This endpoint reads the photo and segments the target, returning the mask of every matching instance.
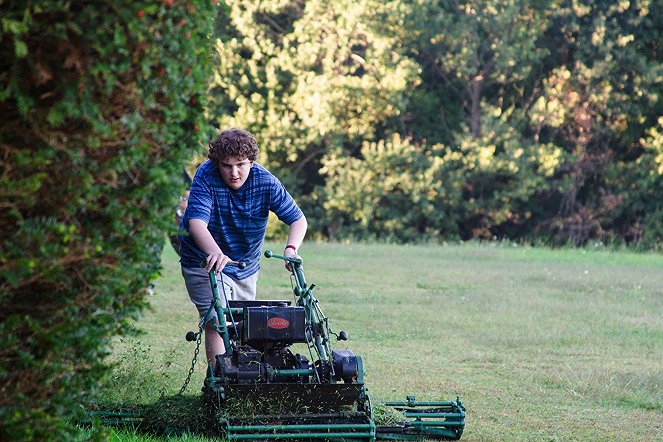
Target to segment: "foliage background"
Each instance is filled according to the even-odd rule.
[[[263,147],[263,161],[286,182],[310,215],[312,231],[320,238],[419,241],[480,238],[512,239],[538,243],[583,245],[590,241],[634,245],[661,250],[663,240],[661,181],[663,161],[661,133],[663,69],[661,62],[662,3],[645,0],[606,2],[591,0],[478,0],[438,2],[420,0],[312,2],[281,0],[266,2],[237,1],[217,22],[217,51],[224,62],[217,67],[211,93],[210,119],[215,126],[242,126],[255,133]]]

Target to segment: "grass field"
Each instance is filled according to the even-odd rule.
[[[302,250],[308,282],[317,284],[315,294],[335,331],[346,330],[351,338],[343,345],[364,358],[367,385],[373,401],[403,399],[406,394],[416,394],[417,399],[450,400],[460,396],[468,411],[463,441],[663,441],[663,256],[622,252],[567,250],[519,247],[504,243],[422,246],[320,244],[306,243]],[[157,400],[160,394],[173,395],[179,390],[190,366],[195,345],[184,340],[185,333],[196,328],[197,313],[186,295],[175,253],[168,247],[163,254],[163,275],[156,283],[156,294],[150,298],[152,309],[136,324],[145,334],[115,342],[113,356],[119,365],[104,398],[110,402],[143,403]],[[263,259],[258,295],[259,299],[290,299],[290,282],[281,262]],[[203,355],[186,393],[198,394],[204,375]],[[272,245],[279,253],[282,245]]]

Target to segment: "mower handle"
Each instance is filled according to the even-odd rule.
[[[233,260],[226,262],[226,266],[231,266],[238,267],[240,270],[245,268],[246,267],[246,263],[242,261],[231,261]],[[206,267],[207,263],[204,259],[202,262],[201,260],[200,267],[202,268]]]
[[[275,258],[283,260],[293,265],[288,266],[286,263],[286,270],[287,268],[296,279],[295,295],[299,296],[305,296],[311,291],[307,289],[307,284],[305,279],[302,265],[303,261],[301,258],[289,257],[274,254],[271,250],[266,250],[263,255],[267,258]]]
[[[242,269],[243,269],[246,267],[246,263],[242,261],[229,261],[226,265],[239,267],[237,268]]]
[[[300,258],[288,257],[274,254],[271,250],[266,250],[263,255],[267,258],[276,258],[281,259],[285,261],[297,264],[302,264],[303,260]]]

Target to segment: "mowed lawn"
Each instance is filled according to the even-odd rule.
[[[307,281],[316,285],[314,292],[335,331],[345,330],[351,338],[335,348],[347,348],[364,358],[368,390],[373,401],[396,400],[412,394],[423,400],[451,400],[459,396],[467,409],[464,441],[566,441],[570,440],[663,441],[663,255],[587,250],[530,248],[503,243],[415,246],[348,244],[316,244],[309,241],[301,249]],[[150,298],[151,309],[136,324],[145,334],[115,343],[113,357],[119,364],[107,401],[146,402],[177,393],[189,369],[195,345],[184,340],[185,333],[197,327],[197,314],[186,294],[175,252],[169,247],[164,250],[162,277],[156,281],[156,294]],[[258,295],[261,299],[291,299],[290,281],[281,261],[263,259]],[[198,394],[204,374],[204,350],[186,394]],[[266,244],[280,254],[283,244]]]

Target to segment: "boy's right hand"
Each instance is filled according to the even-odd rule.
[[[223,269],[230,260],[230,258],[221,252],[216,253],[212,253],[207,256],[206,260],[207,264],[206,263],[205,270],[209,273],[213,269],[215,269],[215,273],[218,275]]]

